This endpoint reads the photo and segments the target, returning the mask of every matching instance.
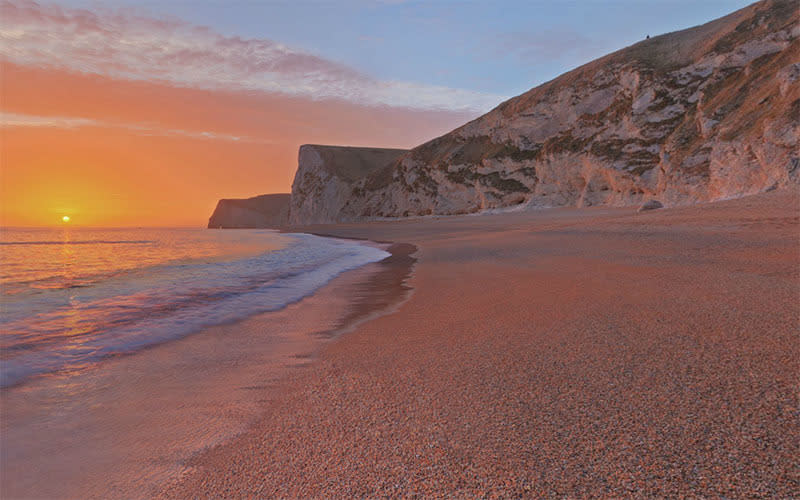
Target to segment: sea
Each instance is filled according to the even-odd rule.
[[[286,234],[271,230],[216,230],[185,228],[83,228],[66,226],[58,228],[5,228],[0,231],[0,387],[8,387],[52,373],[76,373],[112,358],[191,335],[207,327],[234,322],[259,313],[279,310],[309,295],[342,272],[388,257],[384,250],[355,241],[322,237],[308,234]]]

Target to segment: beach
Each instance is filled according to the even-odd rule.
[[[76,499],[627,498],[800,498],[800,0],[673,2],[449,2],[276,0],[247,2],[4,0],[0,1],[0,143],[0,500]]]
[[[638,213],[634,208],[555,209],[476,216],[433,217],[297,228],[291,230],[414,245],[412,276],[393,275],[412,289],[406,300],[322,346],[303,369],[286,374],[267,390],[270,399],[244,432],[191,458],[179,480],[170,482],[159,495],[175,498],[285,497],[308,498],[402,496],[449,497],[792,497],[800,493],[798,393],[800,358],[800,194],[794,188],[733,200]]]
[[[385,310],[408,294],[403,282],[410,271],[409,247],[346,242],[389,249],[388,258],[339,274],[309,295],[282,308],[201,329],[191,333],[95,361],[28,378],[0,391],[0,431],[3,443],[0,464],[0,496],[6,498],[153,498],[160,488],[187,472],[186,460],[213,445],[223,443],[254,424],[289,377],[307,367],[320,349],[346,328]],[[92,340],[92,335],[75,333],[73,350]],[[297,292],[284,282],[273,297],[288,297]],[[234,231],[220,237],[242,238],[248,234]],[[214,303],[215,310],[231,309],[230,303]],[[191,265],[183,263],[179,269],[184,275],[192,271]],[[308,286],[308,271],[303,279],[300,286]],[[269,241],[270,234],[253,237]],[[318,239],[304,240],[306,247]]]

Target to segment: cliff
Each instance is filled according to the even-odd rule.
[[[512,205],[543,206],[637,205],[653,198],[668,206],[737,197],[799,182],[800,162],[798,151],[800,131],[800,28],[797,4],[791,0],[765,0],[704,25],[645,40],[583,66],[508,101],[470,123],[410,151],[302,146],[293,187],[291,222],[298,224],[353,220],[366,217],[466,213]]]
[[[704,25],[647,39],[587,64],[505,102],[488,113],[443,136],[410,150],[301,145],[291,198],[284,194],[280,210],[252,208],[251,200],[221,200],[208,226],[242,227],[343,222],[375,217],[470,213],[492,208],[616,205],[672,206],[737,197],[800,183],[800,9],[793,0],[764,0]]]
[[[273,228],[287,225],[289,217],[289,210],[290,194],[268,194],[246,199],[223,199],[219,201],[208,223],[208,228]]]
[[[408,150],[314,145],[302,145],[299,150],[297,170],[292,187],[290,222],[294,224],[311,224],[336,222],[349,219],[346,214],[353,212],[348,208],[351,200],[361,195],[360,191],[354,192],[355,186],[370,175],[388,168],[405,154]]]

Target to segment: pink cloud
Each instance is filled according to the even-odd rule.
[[[172,85],[214,90],[254,90],[320,99],[340,99],[359,104],[460,111],[484,111],[502,101],[504,96],[411,82],[377,80],[348,66],[292,48],[273,40],[224,36],[207,27],[196,26],[179,20],[158,20],[127,11],[70,9],[23,0],[12,2],[5,0],[0,5],[0,57],[19,65],[65,69],[116,78],[165,82]]]
[[[74,129],[82,127],[113,128],[127,130],[140,135],[150,135],[184,137],[202,140],[216,140],[242,142],[273,143],[267,139],[227,134],[214,131],[202,130],[198,131],[163,127],[156,124],[144,122],[124,122],[106,121],[83,117],[48,115],[44,116],[24,113],[11,113],[0,111],[0,128],[40,127],[49,128]]]
[[[141,224],[178,225],[203,223],[219,198],[289,191],[296,167],[298,145],[308,143],[395,147],[410,147],[445,132],[475,117],[472,113],[379,106],[363,106],[342,100],[315,101],[306,97],[260,92],[245,92],[196,89],[140,80],[122,80],[87,73],[4,63],[1,114],[3,160],[0,187],[0,222],[19,225],[42,224],[46,220],[34,218],[50,201],[64,199],[83,207],[85,223],[112,225]],[[87,220],[90,213],[102,218]]]

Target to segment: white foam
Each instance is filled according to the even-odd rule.
[[[7,332],[3,340],[4,349],[17,347],[18,354],[7,358],[0,369],[2,386],[10,385],[32,375],[86,365],[112,355],[132,352],[145,347],[182,337],[209,326],[232,322],[259,313],[278,310],[309,295],[342,272],[384,259],[391,254],[378,248],[349,240],[326,238],[305,234],[288,234],[292,242],[287,247],[257,256],[230,261],[162,266],[81,290],[79,301],[63,308],[62,299],[53,294],[43,294],[36,304],[27,304],[39,310],[32,315],[19,307],[5,315],[3,327]],[[48,296],[58,300],[48,305]]]

